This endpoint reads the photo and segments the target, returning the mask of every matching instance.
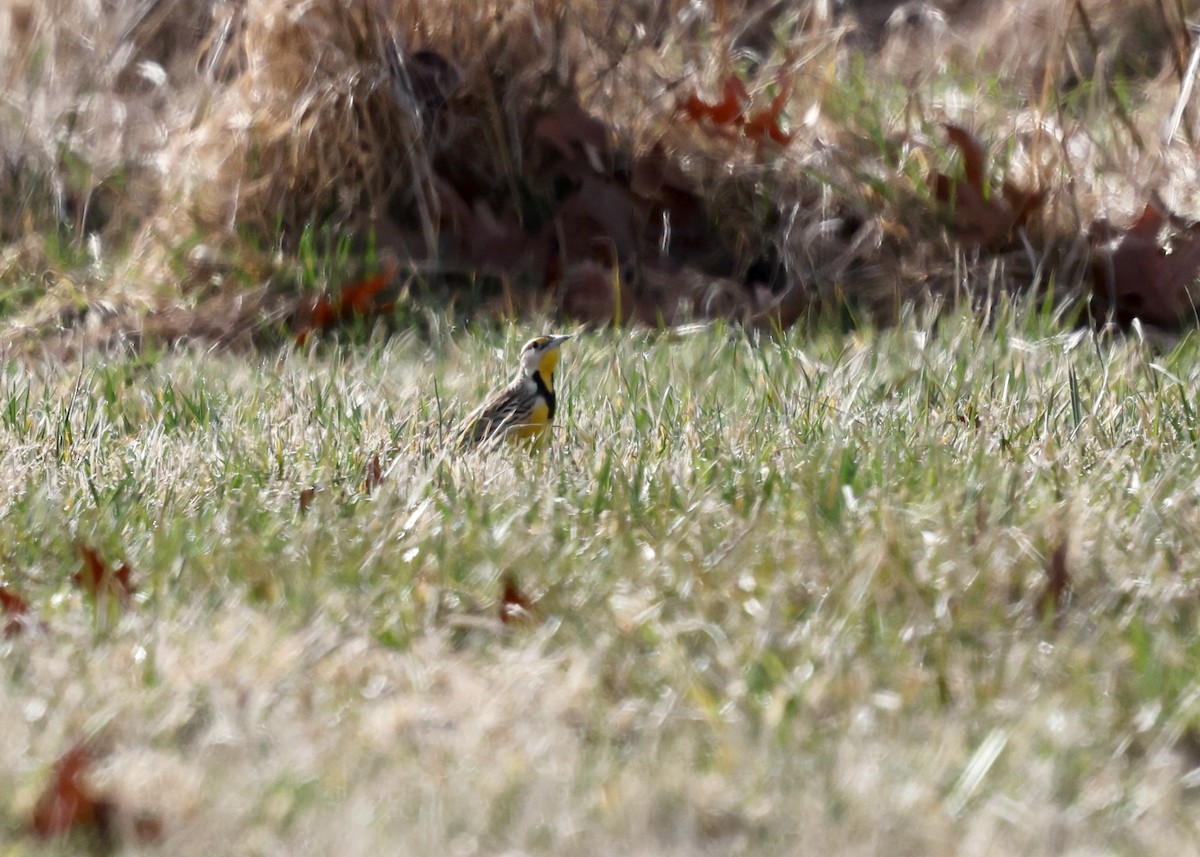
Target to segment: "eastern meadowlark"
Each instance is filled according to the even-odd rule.
[[[529,341],[522,347],[517,374],[507,387],[495,394],[466,418],[458,436],[459,447],[464,448],[506,440],[537,441],[553,421],[557,405],[553,376],[559,361],[559,347],[570,335],[543,335]]]

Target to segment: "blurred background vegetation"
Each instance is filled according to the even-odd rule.
[[[196,339],[243,347],[364,313],[406,320],[413,309],[434,304],[474,315],[548,311],[593,324],[617,319],[655,325],[716,316],[770,328],[825,315],[887,322],[905,303],[1021,290],[1100,300],[1092,311],[1177,327],[1191,316],[1192,266],[1172,273],[1163,293],[1147,293],[1111,252],[1149,204],[1155,217],[1134,268],[1151,267],[1197,215],[1193,35],[1186,22],[1197,4],[1181,0],[980,2],[722,0],[718,2],[297,0],[3,0],[0,4],[0,305],[8,348],[58,351]],[[382,272],[387,277],[368,297],[336,298],[345,288]]]

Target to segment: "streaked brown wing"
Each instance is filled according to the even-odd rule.
[[[510,426],[519,425],[529,419],[537,397],[529,394],[523,383],[515,382],[494,396],[474,411],[465,419],[458,441],[461,447],[470,447],[489,440],[496,436]]]

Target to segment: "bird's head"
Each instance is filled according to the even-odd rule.
[[[536,373],[540,373],[545,382],[549,382],[559,361],[559,348],[564,341],[571,337],[568,335],[544,335],[532,339],[523,346],[520,359],[523,374],[531,377]]]

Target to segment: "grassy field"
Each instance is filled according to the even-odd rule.
[[[0,1],[0,769],[0,857],[52,854],[841,855],[1179,855],[1200,849],[1200,469],[1197,465],[1197,283],[1200,279],[1196,0],[729,2],[578,0]],[[564,351],[561,415],[548,448],[462,456],[446,451],[456,421],[509,374],[521,342],[548,329],[578,332]],[[129,578],[131,596],[87,592],[88,562]],[[38,839],[72,798],[70,833]],[[1126,333],[1096,332],[1110,315]]]
[[[1065,329],[1042,308],[999,304],[982,318],[952,311],[934,321],[910,317],[889,332],[825,330],[753,342],[732,331],[584,333],[564,350],[563,411],[550,449],[459,458],[442,450],[455,418],[504,377],[527,329],[448,330],[248,359],[196,352],[6,370],[0,382],[0,572],[42,625],[0,640],[0,854],[79,853],[79,834],[46,845],[24,832],[56,759],[82,739],[98,749],[87,783],[115,805],[117,840],[129,853],[214,854],[1182,854],[1197,846],[1200,750],[1196,570],[1200,556],[1196,419],[1200,370],[1195,337],[1169,352]],[[133,601],[95,604],[73,584],[82,543],[132,567]],[[498,621],[505,575],[533,602],[527,623]]]

